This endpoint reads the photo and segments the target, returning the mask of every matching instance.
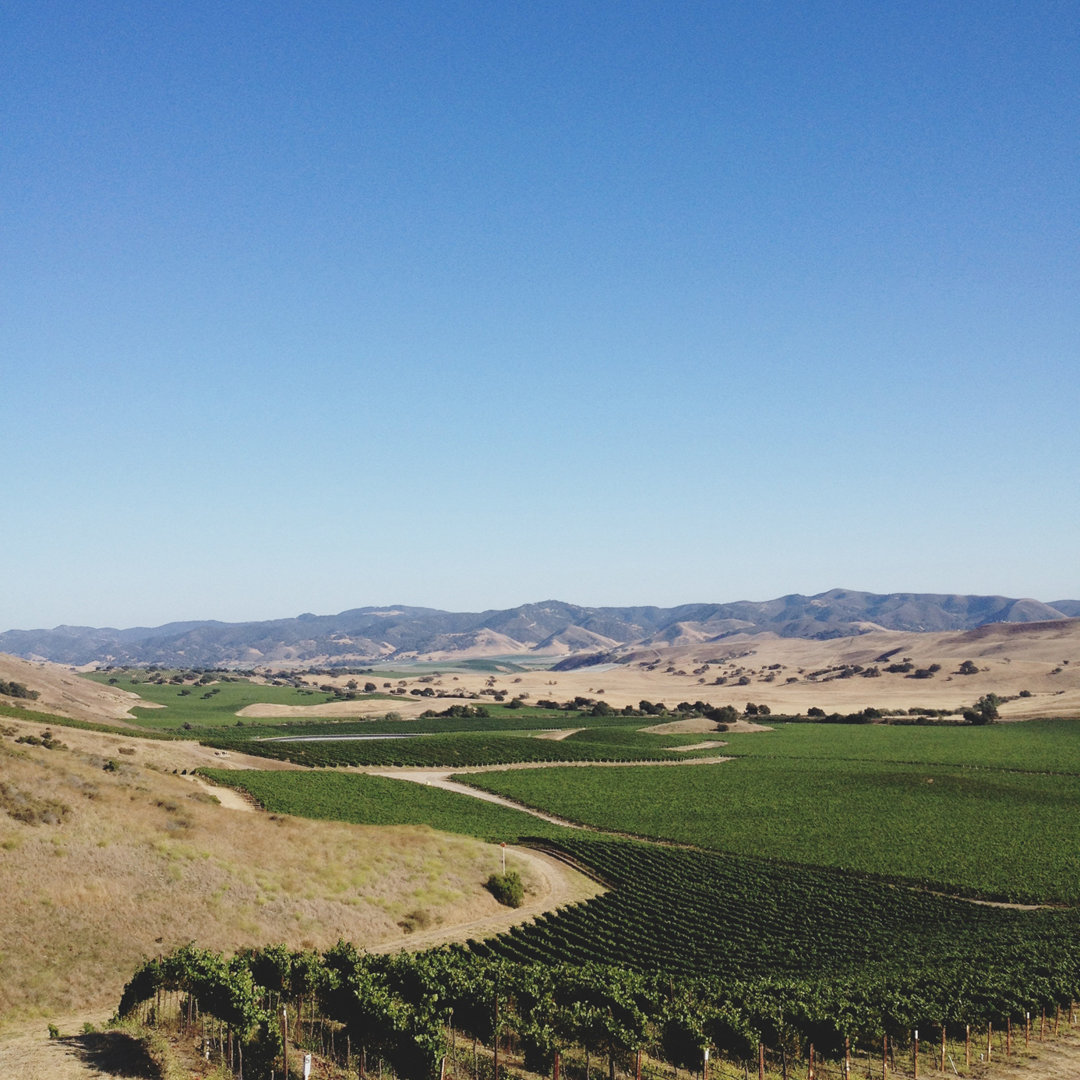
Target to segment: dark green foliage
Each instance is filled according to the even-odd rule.
[[[293,1014],[302,992],[311,1020],[338,1032],[337,1055],[346,1043],[354,1056],[387,1063],[402,1080],[433,1080],[443,1068],[448,1025],[490,1046],[496,1034],[516,1033],[529,1068],[548,1073],[555,1051],[578,1046],[597,1056],[624,1057],[643,1047],[662,1060],[691,1070],[700,1066],[703,1047],[741,1063],[754,1055],[759,1039],[772,1046],[800,1047],[812,1041],[819,1052],[840,1054],[846,1037],[879,1047],[882,1033],[906,1043],[912,1029],[942,1022],[979,1024],[1068,1001],[1076,994],[1076,960],[1051,951],[1062,942],[1051,935],[1023,942],[1034,953],[1026,957],[1019,946],[1002,950],[989,942],[993,965],[982,960],[988,940],[975,933],[964,942],[979,960],[963,972],[951,957],[913,974],[887,956],[871,970],[846,967],[840,975],[677,974],[669,970],[638,971],[597,961],[506,960],[480,944],[415,954],[365,955],[344,942],[323,953],[288,954],[278,946],[229,958],[189,947],[141,966],[125,989],[119,1014],[126,1015],[161,990],[178,990],[195,998],[200,1010],[229,1024],[242,1041],[246,1075],[261,1075],[280,1052],[275,1010],[284,1003]],[[279,988],[281,963],[307,971],[302,987]],[[994,931],[1016,932],[1016,925],[1002,925]],[[273,986],[260,981],[269,969]]]
[[[984,725],[992,723],[999,718],[998,706],[1002,700],[996,694],[990,693],[980,698],[975,704],[974,708],[964,712],[964,719],[969,723],[976,725]]]
[[[730,705],[726,705],[721,707],[707,710],[703,715],[707,718],[714,721],[718,724],[724,724],[729,725],[736,722],[739,718],[738,712],[734,706]]]
[[[557,846],[596,871],[611,888],[604,896],[537,919],[491,941],[473,946],[480,954],[525,962],[598,961],[636,968],[731,979],[854,978],[867,987],[897,986],[930,979],[950,988],[1010,974],[1017,995],[1034,995],[1043,978],[1063,993],[1080,974],[1080,959],[1074,945],[1080,938],[1080,914],[1075,910],[1021,911],[987,907],[835,871],[775,865],[759,860],[633,843],[564,837]],[[949,1015],[954,1003],[942,1000],[937,1017]]]
[[[267,811],[319,819],[348,821],[360,824],[393,825],[397,824],[424,825],[497,842],[514,842],[525,837],[557,837],[567,831],[523,812],[439,788],[376,776],[333,772],[230,770],[206,770],[199,771],[213,781],[250,793]]]
[[[317,740],[305,736],[252,739],[250,727],[241,736],[232,731],[201,738],[205,744],[248,754],[286,760],[309,766],[331,766],[358,765],[456,767],[503,763],[548,762],[663,761],[684,758],[664,748],[664,739],[621,727],[613,738],[612,731],[587,729],[566,740],[537,739],[509,733],[461,732],[418,734],[410,727],[399,737],[380,739],[371,738],[321,737]]]
[[[605,830],[814,865],[845,867],[859,873],[908,878],[942,890],[1002,900],[1080,902],[1080,885],[1075,872],[1075,824],[1080,815],[1080,777],[863,760],[745,757],[721,764],[668,767],[558,768],[463,774],[459,780],[565,818]],[[776,733],[744,736],[765,748]],[[906,728],[908,736],[937,734],[937,729]],[[949,731],[974,737],[972,728],[956,728]],[[729,734],[726,752],[736,748],[736,735]]]
[[[39,696],[39,692],[35,690],[30,690],[23,684],[13,681],[8,681],[0,680],[0,695],[21,699],[36,700]]]
[[[520,907],[524,898],[524,887],[518,871],[511,871],[490,875],[485,886],[492,894],[499,903],[512,908]]]

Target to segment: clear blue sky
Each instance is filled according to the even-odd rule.
[[[1080,22],[1076,2],[827,2],[820,0],[319,3],[11,0],[0,13],[2,155],[0,159],[0,368],[3,392],[0,630],[70,623],[123,626],[189,618],[254,619],[391,602],[474,610],[554,597],[590,605],[757,599],[829,588],[994,593],[1051,600],[1080,596]]]

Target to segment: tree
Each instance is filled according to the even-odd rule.
[[[991,723],[999,718],[998,706],[1003,700],[993,693],[989,693],[978,699],[973,708],[964,712],[964,719],[970,724],[983,725]]]
[[[707,710],[704,714],[706,718],[717,723],[718,726],[723,725],[729,725],[736,722],[740,717],[735,707],[729,704],[721,707]]]

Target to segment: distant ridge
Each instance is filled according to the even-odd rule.
[[[812,596],[794,594],[763,602],[705,603],[672,607],[584,607],[554,600],[477,613],[458,613],[408,606],[366,607],[323,616],[306,613],[293,618],[243,623],[189,621],[124,629],[61,626],[48,630],[11,630],[0,634],[0,652],[80,666],[93,663],[198,667],[243,667],[308,664],[367,664],[380,660],[445,659],[520,654],[557,658],[600,656],[625,647],[715,641],[737,634],[772,632],[782,637],[820,639],[851,636],[877,629],[923,632],[973,629],[990,623],[1035,623],[1080,617],[1080,601],[1045,602],[996,596],[905,593],[876,594],[835,588]]]

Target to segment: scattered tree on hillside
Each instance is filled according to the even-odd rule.
[[[979,725],[989,724],[999,718],[998,706],[1003,700],[994,693],[988,693],[979,699],[973,708],[965,711],[963,715],[965,720],[969,723]]]

